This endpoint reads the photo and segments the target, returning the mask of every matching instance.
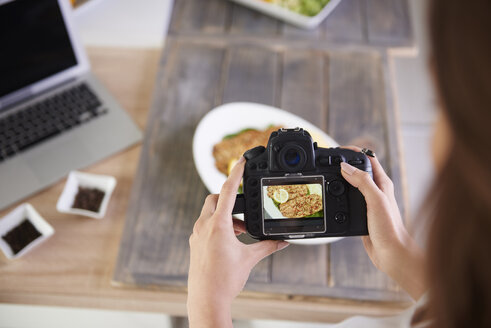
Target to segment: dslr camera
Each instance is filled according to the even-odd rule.
[[[248,234],[256,239],[291,239],[367,235],[367,212],[365,199],[358,189],[350,185],[341,175],[340,162],[346,162],[372,175],[371,163],[365,154],[342,148],[319,148],[308,132],[300,128],[294,129],[280,129],[272,133],[266,147],[259,146],[244,152],[246,163],[243,178],[243,194],[238,194],[234,208],[233,214],[243,213]]]

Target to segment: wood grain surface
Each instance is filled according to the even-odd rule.
[[[65,184],[64,180],[27,199],[55,229],[55,235],[40,247],[19,259],[12,262],[0,256],[0,303],[30,304],[158,312],[179,316],[186,316],[186,289],[169,286],[164,290],[161,286],[157,289],[150,287],[143,289],[111,282],[125,219],[131,187],[134,181],[134,190],[141,188],[141,180],[133,181],[142,146],[137,146],[91,166],[83,171],[114,176],[118,182],[104,219],[98,220],[58,213],[54,206]],[[353,315],[386,316],[395,314],[407,307],[407,303],[355,301],[340,298],[310,297],[298,295],[259,294],[244,292],[233,304],[232,311],[234,318],[243,319],[257,318],[323,322],[337,322]],[[165,90],[162,84],[154,85],[159,59],[160,50],[109,48],[95,48],[88,51],[94,73],[103,82],[141,128],[145,127],[152,93]],[[305,283],[305,275],[299,267],[291,276],[302,275]],[[302,251],[302,246],[291,246],[295,253]],[[328,248],[320,247],[320,252],[326,252]],[[1,212],[0,216],[5,215],[10,209]],[[133,222],[128,220],[125,227]],[[132,207],[132,211],[139,211]]]
[[[114,281],[124,285],[152,288],[182,288],[186,285],[189,256],[188,239],[207,192],[194,169],[191,146],[193,131],[202,116],[219,104],[237,101],[251,101],[284,108],[316,124],[342,144],[355,144],[373,149],[394,180],[400,201],[403,194],[398,154],[397,129],[390,89],[391,82],[387,73],[386,46],[408,45],[412,42],[406,1],[399,1],[395,4],[357,0],[344,0],[336,10],[316,31],[299,30],[251,10],[226,1],[210,0],[202,1],[178,0],[175,6],[170,33],[161,62],[138,171],[132,193]],[[360,238],[355,237],[329,245],[307,246],[293,246],[261,261],[254,269],[245,288],[246,295],[271,298],[320,297],[405,304],[409,299],[389,278],[375,268],[364,251]],[[254,242],[246,237],[240,237],[245,242]]]
[[[413,45],[413,37],[411,27],[408,0],[342,0],[325,21],[316,28],[309,30],[298,28],[227,0],[176,0],[170,29],[170,33],[176,33],[190,35],[203,35],[259,36],[265,38],[275,38],[315,40],[319,42],[360,44],[386,47],[409,47]]]

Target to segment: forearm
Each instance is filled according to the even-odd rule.
[[[189,328],[232,328],[233,326],[231,316],[231,308],[230,304],[221,304],[217,302],[197,302],[190,301],[188,304],[188,310]]]
[[[400,285],[414,300],[418,300],[427,290],[425,271],[425,260],[423,252],[415,242],[411,241],[406,245],[400,245],[394,253],[393,256],[392,264],[386,273]]]

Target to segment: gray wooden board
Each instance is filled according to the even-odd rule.
[[[260,46],[252,47],[249,43],[229,45],[225,42],[199,42],[170,38],[168,44],[167,53],[157,85],[140,164],[134,196],[131,201],[127,227],[124,234],[115,280],[125,283],[144,285],[185,286],[189,256],[188,239],[206,193],[205,189],[194,168],[191,152],[191,142],[195,126],[208,110],[225,101],[255,101],[283,107],[317,124],[341,142],[368,145],[377,151],[384,165],[389,162],[387,132],[391,127],[386,114],[385,83],[382,72],[384,68],[383,58],[377,51],[327,50],[312,49],[302,50]],[[405,298],[387,277],[373,267],[363,249],[359,238],[348,238],[332,245],[308,246],[293,246],[262,261],[254,270],[246,289],[263,291],[295,295],[340,296],[357,299],[400,300]]]
[[[239,101],[253,101],[280,107],[311,121],[343,144],[357,144],[374,149],[394,180],[398,198],[402,193],[397,126],[389,89],[389,80],[384,49],[367,45],[368,28],[366,22],[367,3],[363,0],[344,0],[333,15],[344,15],[353,21],[352,29],[333,36],[342,25],[340,16],[324,23],[317,31],[303,32],[226,1],[204,0],[198,4],[190,0],[177,0],[170,33],[155,86],[153,103],[149,116],[139,167],[133,188],[114,278],[119,283],[175,289],[183,288],[186,284],[189,261],[188,239],[207,192],[194,167],[191,150],[192,138],[197,123],[210,109],[224,102]],[[406,301],[407,297],[394,283],[372,265],[363,248],[360,238],[354,237],[329,245],[307,246],[294,245],[260,262],[254,269],[246,286],[246,291],[290,296],[301,295],[384,301]],[[243,235],[240,239],[247,243],[255,242]],[[330,40],[344,40],[348,42],[333,44]],[[352,46],[357,39],[362,46]]]
[[[275,19],[253,10],[231,2],[227,0],[175,0],[175,8],[170,28],[171,33],[176,33],[218,35],[273,37],[282,37],[290,39],[305,39],[337,43],[366,44],[380,45],[389,47],[406,46],[411,46],[413,42],[408,4],[408,0],[342,0],[330,15],[316,28],[309,30],[298,28]]]
[[[405,0],[368,0],[366,4],[367,8],[366,15],[367,13],[368,38],[369,42],[375,44],[382,44],[388,46],[405,46],[409,45],[412,35],[410,24],[408,2]]]

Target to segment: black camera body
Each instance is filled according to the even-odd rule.
[[[341,175],[340,163],[344,161],[372,175],[371,163],[365,154],[342,148],[320,148],[313,142],[309,133],[301,128],[294,129],[281,129],[272,133],[266,148],[262,146],[256,147],[245,152],[246,163],[243,179],[243,196],[238,195],[233,213],[243,212],[247,231],[255,239],[291,239],[368,235],[366,202],[360,191],[349,184]]]

